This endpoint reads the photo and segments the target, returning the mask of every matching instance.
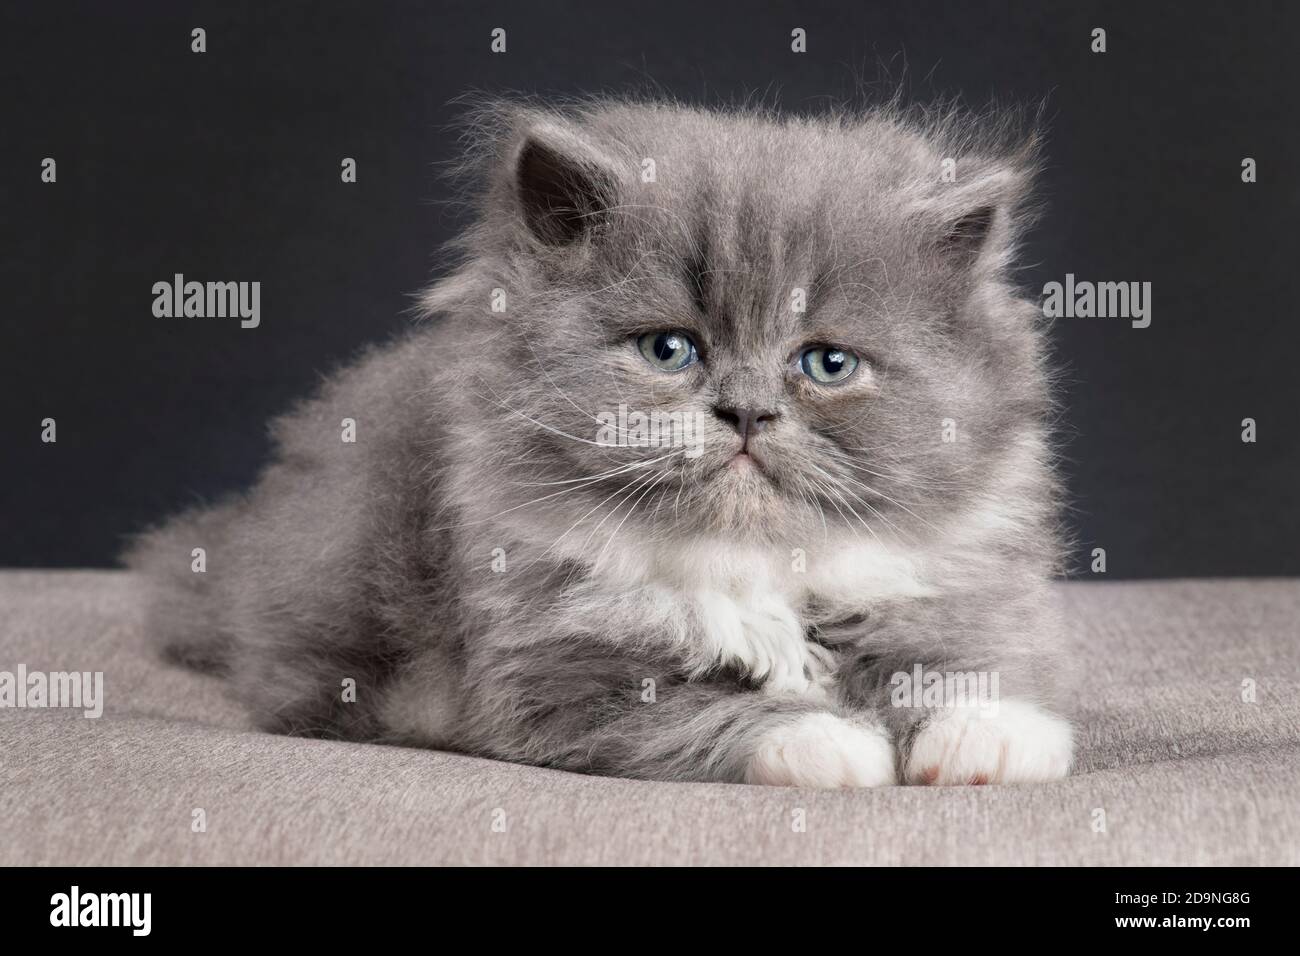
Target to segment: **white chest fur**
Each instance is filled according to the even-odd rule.
[[[919,562],[903,548],[874,541],[827,541],[814,548],[759,547],[718,539],[700,539],[673,547],[621,553],[607,567],[622,580],[660,588],[691,611],[691,653],[702,671],[719,664],[737,666],[764,682],[765,691],[823,694],[829,679],[830,653],[806,638],[806,609],[813,604],[833,612],[854,613],[884,599],[928,594]]]

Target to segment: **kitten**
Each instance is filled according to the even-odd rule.
[[[174,659],[223,672],[261,725],[273,731],[421,745],[582,772],[649,778],[823,787],[1046,781],[1068,773],[1072,751],[1071,725],[1051,711],[1061,634],[1047,586],[1059,553],[1046,427],[1050,407],[1040,315],[1007,281],[1037,150],[1033,141],[1008,146],[1004,126],[950,111],[918,117],[892,110],[785,119],[754,110],[714,112],[667,104],[588,101],[559,111],[511,102],[484,108],[473,125],[476,221],[459,242],[459,265],[423,297],[428,319],[398,341],[370,351],[272,426],[278,452],[252,491],[225,504],[183,515],[138,541],[128,561],[150,581],[149,629]],[[969,701],[953,690],[952,674],[993,675],[998,700]],[[206,548],[206,573],[190,571],[194,547]]]

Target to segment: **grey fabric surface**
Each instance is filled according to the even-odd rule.
[[[652,783],[588,777],[428,751],[286,738],[255,732],[213,679],[169,667],[149,656],[139,637],[137,582],[124,572],[0,572],[0,670],[103,670],[106,712],[97,721],[66,710],[0,710],[0,864],[913,864],[1300,864],[1300,580],[1067,584],[1060,590],[1081,664],[1074,691],[1081,744],[1075,774],[1046,786],[817,792],[742,786]],[[1256,702],[1241,700],[1246,678],[1256,682]],[[192,832],[194,809],[206,814],[206,832]],[[1093,832],[1097,809],[1105,812],[1106,833]],[[796,810],[807,824],[795,830]]]

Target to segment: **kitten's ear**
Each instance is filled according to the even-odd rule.
[[[1000,264],[1009,252],[1025,219],[1024,202],[1029,192],[1030,178],[1027,172],[1012,168],[995,168],[976,173],[969,181],[944,184],[922,204],[929,222],[930,252],[944,265],[968,270],[981,263]]]
[[[938,242],[940,252],[952,259],[964,264],[978,258],[991,232],[998,213],[998,206],[993,204],[979,206],[963,213],[956,219],[947,223]]]
[[[534,237],[548,245],[564,246],[576,243],[596,227],[612,204],[617,180],[612,162],[578,135],[553,124],[538,124],[526,130],[515,154],[513,170],[515,191],[523,220]]]

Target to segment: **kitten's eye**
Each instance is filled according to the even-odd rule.
[[[674,372],[682,370],[697,360],[698,354],[695,345],[689,336],[677,330],[660,331],[642,334],[637,340],[638,349],[648,362],[664,371]]]
[[[820,346],[806,349],[800,357],[800,365],[805,374],[817,382],[823,384],[837,384],[852,375],[859,363],[858,357],[846,350]]]

